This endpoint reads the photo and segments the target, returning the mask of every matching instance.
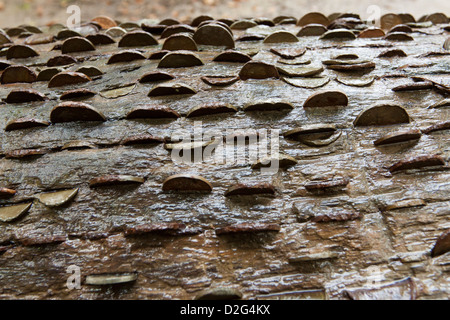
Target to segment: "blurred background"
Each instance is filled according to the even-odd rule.
[[[81,9],[81,20],[86,21],[98,15],[106,15],[123,22],[128,21],[137,21],[144,18],[149,19],[175,18],[182,21],[189,20],[199,15],[207,13],[215,18],[275,17],[279,15],[291,15],[299,18],[310,11],[318,11],[328,15],[334,12],[348,12],[357,13],[364,19],[370,16],[369,6],[376,5],[380,7],[382,14],[391,12],[396,13],[411,13],[418,20],[422,15],[439,12],[450,15],[450,0],[344,0],[233,0],[154,0],[150,1],[142,0],[0,0],[0,27],[11,27],[23,24],[28,24],[40,26],[52,23],[65,23],[69,15],[65,9],[71,5],[78,5]]]

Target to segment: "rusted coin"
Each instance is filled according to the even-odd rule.
[[[91,81],[89,77],[82,73],[76,72],[61,72],[52,77],[48,84],[48,88],[59,87],[68,85],[72,85],[84,83]]]
[[[79,121],[106,121],[105,116],[91,106],[87,104],[80,102],[75,102],[71,101],[61,103],[54,107],[50,115],[50,119],[52,123],[57,123]]]
[[[312,95],[307,99],[303,105],[304,108],[316,107],[320,107],[343,106],[347,106],[348,102],[348,98],[343,92],[337,91],[325,91],[323,92],[319,92]]]
[[[280,77],[278,71],[276,67],[270,64],[262,62],[256,61],[248,61],[242,68],[239,73],[240,80],[257,79],[278,78]]]
[[[181,174],[177,174],[169,177],[164,181],[162,187],[163,191],[179,191],[190,192],[194,191],[211,192],[213,188],[211,184],[206,179],[202,177],[197,175]]]

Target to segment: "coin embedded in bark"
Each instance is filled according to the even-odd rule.
[[[202,177],[197,175],[181,174],[177,174],[169,177],[164,181],[162,187],[163,191],[184,191],[189,192],[196,191],[211,192],[213,187],[206,179]]]
[[[341,60],[342,62],[342,60],[350,62],[354,61],[360,58],[359,57],[357,54],[349,53],[342,53],[333,57],[332,59]],[[364,60],[362,61],[366,61],[368,60]]]
[[[182,33],[194,34],[196,29],[188,25],[182,24],[178,24],[176,25],[171,25],[165,28],[160,38],[163,39],[170,37],[172,35]]]
[[[79,33],[73,30],[67,29],[62,29],[64,30],[60,30],[56,36],[56,38],[60,40],[64,40],[73,37],[81,37],[83,36]]]
[[[257,79],[278,78],[280,77],[277,68],[273,65],[267,63],[256,61],[248,61],[242,68],[239,73],[240,80]]]
[[[140,52],[135,50],[124,50],[112,55],[108,61],[107,64],[111,64],[124,62],[128,62],[138,60],[144,60],[146,59],[144,55]]]
[[[174,51],[167,54],[162,58],[158,65],[158,68],[174,68],[187,67],[200,66],[204,64],[199,57],[195,54],[189,51],[179,50],[181,51]]]
[[[330,30],[324,33],[320,38],[320,39],[325,40],[336,40],[334,39],[341,40],[351,40],[356,39],[356,35],[351,31],[346,29],[333,29],[335,30]]]
[[[388,30],[397,25],[403,23],[402,19],[396,14],[390,13],[383,15],[380,20],[381,28],[384,30]]]
[[[162,20],[158,23],[158,25],[171,26],[175,25],[179,25],[182,23],[179,20],[171,18],[167,18]]]
[[[359,33],[357,37],[360,38],[380,38],[385,36],[385,32],[382,30],[378,28],[368,28]]]
[[[260,159],[251,166],[252,169],[257,169],[270,167],[275,163],[280,168],[285,168],[293,166],[297,164],[298,163],[296,159],[288,155],[282,154],[276,154],[275,156],[271,156]]]
[[[291,103],[287,102],[273,102],[270,101],[266,102],[260,102],[247,104],[244,108],[244,111],[248,112],[249,111],[275,111],[290,110],[294,109],[294,107]]]
[[[299,37],[316,36],[320,36],[326,32],[328,30],[327,29],[324,25],[320,24],[316,24],[312,23],[314,24],[308,24],[302,27],[296,36]]]
[[[272,20],[274,24],[283,24],[284,21],[291,20],[291,19],[296,20],[296,22],[292,24],[296,24],[297,20],[294,16],[280,15],[272,19]]]
[[[0,187],[0,199],[5,198],[9,198],[15,195],[16,193],[16,191],[12,189]]]
[[[264,39],[263,43],[294,43],[299,41],[297,37],[293,34],[287,31],[281,30],[273,32]]]
[[[76,70],[76,72],[85,74],[86,75],[91,78],[96,77],[103,75],[103,72],[96,67],[92,66],[84,66]]]
[[[321,13],[317,12],[306,13],[297,23],[297,26],[304,26],[310,24],[320,24],[325,26],[329,25],[330,22],[328,18]]]
[[[197,44],[202,45],[219,46],[229,48],[234,48],[235,45],[232,34],[224,27],[220,25],[216,24],[207,24],[198,28],[194,34],[194,39]]]
[[[50,120],[52,123],[56,123],[78,121],[106,121],[106,119],[103,114],[102,114],[93,107],[87,104],[80,102],[75,102],[71,101],[69,102],[64,102],[57,105],[51,112],[50,116]]]
[[[81,89],[77,89],[71,90],[65,92],[60,96],[60,100],[64,100],[81,99],[87,99],[97,94],[93,91],[88,89],[82,88]]]
[[[331,124],[315,124],[311,125],[307,125],[297,128],[291,130],[283,134],[285,138],[291,140],[299,141],[306,145],[314,147],[319,147],[326,146],[334,142],[341,136],[341,132],[337,130],[335,126]]]
[[[295,66],[311,64],[311,60],[309,59],[294,59],[292,60],[280,59],[276,61],[278,63],[286,65]]]
[[[63,54],[75,52],[95,51],[95,47],[94,44],[87,39],[83,37],[73,37],[64,41],[62,45],[61,50]]]
[[[108,28],[110,29],[106,30],[106,35],[107,35],[113,38],[123,37],[127,32],[126,30],[120,27],[116,26],[117,27]]]
[[[7,206],[0,207],[0,221],[5,222],[10,222],[18,218],[27,212],[31,208],[32,204],[33,203],[26,203],[22,204]]]
[[[375,64],[374,62],[365,62],[361,63],[355,63],[339,64],[335,64],[327,65],[327,69],[338,70],[336,71],[346,72],[361,71],[374,69],[376,65]]]
[[[0,45],[9,44],[9,43],[13,43],[11,39],[10,39],[8,35],[2,32],[0,32]]]
[[[303,55],[306,51],[306,49],[304,48],[293,48],[281,49],[271,48],[270,51],[271,52],[279,56],[284,59],[294,59],[299,57]]]
[[[40,72],[39,73],[36,79],[36,81],[48,81],[54,76],[62,71],[62,69],[60,68],[52,67],[50,68],[44,69]]]
[[[148,24],[144,22],[145,23],[141,23],[141,29],[152,34],[153,35],[161,35],[167,26],[163,25],[160,25]]]
[[[214,20],[214,18],[208,15],[200,15],[192,20],[191,25],[191,26],[196,27],[200,25],[203,22],[211,20]]]
[[[6,68],[11,66],[11,64],[5,61],[0,61],[0,71],[2,71],[6,69]]]
[[[94,18],[93,17],[92,21],[98,23],[102,29],[108,29],[117,26],[117,23],[112,19],[106,16],[98,16]]]
[[[402,13],[398,14],[398,15],[402,21],[402,23],[408,23],[412,22],[412,23],[416,22],[415,18],[410,14],[406,13]]]
[[[445,232],[438,237],[434,246],[431,252],[431,256],[434,257],[447,253],[450,249],[450,230],[446,230]]]
[[[175,95],[196,94],[195,90],[189,86],[183,84],[177,83],[173,83],[169,84],[163,84],[156,86],[150,90],[149,94],[147,95],[150,97],[162,96]]]
[[[100,187],[116,185],[139,184],[140,184],[144,183],[145,179],[141,177],[128,175],[104,175],[106,176],[101,176],[90,180],[89,185],[92,188],[96,187]]]
[[[63,205],[67,203],[73,199],[76,195],[78,192],[78,188],[67,190],[45,193],[39,194],[38,197],[39,201],[45,205],[49,207],[54,207]]]
[[[5,69],[1,75],[1,83],[3,84],[18,83],[31,83],[35,81],[36,81],[37,77],[34,71],[33,72],[30,68],[23,66],[10,66]]]
[[[106,34],[93,34],[95,35],[90,35],[86,36],[86,39],[90,41],[93,45],[97,46],[98,45],[106,45],[115,43],[115,40],[110,36]]]
[[[157,45],[158,41],[149,33],[144,31],[131,31],[123,36],[119,42],[118,46],[121,47],[137,47],[150,46]]]
[[[277,69],[279,73],[288,77],[311,77],[317,75],[323,71],[324,70],[322,66],[277,66]]]
[[[175,119],[180,117],[179,113],[172,109],[167,107],[155,105],[146,106],[138,107],[130,111],[127,115],[126,119],[159,119],[170,118]]]
[[[324,138],[313,135],[310,136],[306,135],[299,138],[298,139],[299,141],[308,146],[315,147],[320,147],[329,145],[337,140],[341,135],[341,131],[337,131],[329,137],[328,138]]]
[[[428,81],[421,81],[417,82],[414,82],[397,86],[391,89],[396,92],[405,91],[425,90],[434,88],[434,84],[432,82]]]
[[[227,86],[232,84],[238,81],[240,77],[234,76],[228,76],[230,77],[222,76],[204,76],[200,79],[205,83],[212,86]]]
[[[215,287],[217,288],[208,289],[204,290],[198,294],[196,295],[195,300],[232,300],[241,299],[242,297],[242,293],[238,290],[233,288],[221,287]]]
[[[412,41],[414,40],[411,36],[406,33],[402,32],[391,32],[393,33],[388,33],[384,38],[385,40],[398,41]]]
[[[205,140],[201,140],[199,141],[179,142],[169,143],[165,143],[164,148],[167,150],[173,150],[182,151],[180,150],[188,151],[192,151],[198,149],[204,148],[210,145],[217,144],[217,140],[209,140],[211,141]]]
[[[38,127],[45,127],[50,125],[51,124],[47,121],[42,120],[33,118],[20,118],[18,119],[12,120],[8,122],[5,128],[5,131],[19,130]]]
[[[348,86],[361,87],[369,86],[374,82],[375,78],[374,76],[368,76],[370,77],[350,78],[337,77],[336,80],[336,81]]]
[[[411,27],[403,24],[402,24],[395,26],[387,32],[390,33],[398,32],[407,33],[412,33],[413,31]]]
[[[161,50],[151,53],[148,59],[151,60],[157,60],[162,59],[165,55],[169,53],[171,51],[165,50]]]
[[[22,59],[39,56],[39,55],[31,46],[25,45],[12,45],[7,51],[6,56],[8,60],[13,59]]]
[[[25,45],[35,45],[46,44],[51,43],[55,41],[55,37],[52,35],[47,35],[35,34],[33,35],[28,37],[24,42]],[[2,36],[0,32],[0,45],[2,41]]]
[[[401,57],[406,57],[407,55],[403,50],[399,49],[391,49],[393,50],[388,50],[381,53],[378,57],[381,58]]]
[[[65,55],[64,53],[64,55],[60,55],[50,58],[47,62],[47,66],[50,67],[64,66],[73,64],[77,63],[77,59],[69,55]]]
[[[226,50],[213,58],[213,61],[218,62],[234,62],[245,63],[251,60],[250,56],[244,53],[238,51],[232,50]]]
[[[257,184],[237,184],[232,186],[225,192],[225,196],[227,197],[239,195],[257,195],[261,194],[270,195],[275,195],[276,191],[274,186],[270,184],[266,183],[259,183]]]
[[[26,29],[22,27],[13,27],[15,28],[10,28],[6,30],[6,34],[10,37],[17,37],[24,33],[28,33]]]
[[[283,134],[285,138],[297,140],[300,137],[304,135],[319,134],[325,134],[326,138],[330,136],[337,131],[336,126],[331,124],[311,124],[313,125],[308,125],[293,129]]]
[[[236,41],[246,42],[249,41],[260,41],[265,39],[266,38],[262,35],[254,34],[244,34],[236,39]]]
[[[280,232],[280,225],[273,223],[239,223],[241,224],[236,224],[224,227],[218,228],[217,227],[215,231],[216,235],[221,235],[242,234],[258,233],[265,232]]]
[[[170,36],[164,41],[164,43],[162,49],[165,50],[172,51],[183,50],[194,51],[198,51],[197,45],[190,34],[175,34]]]
[[[194,107],[187,113],[186,117],[188,118],[201,116],[212,115],[227,113],[235,113],[239,110],[235,107],[230,104],[221,103],[217,103],[215,104],[207,104]]]
[[[369,62],[368,60],[352,59],[331,59],[327,60],[323,60],[322,63],[328,66],[331,65],[354,65],[361,64]]]
[[[133,273],[116,273],[98,274],[94,274],[86,276],[85,283],[89,285],[101,285],[99,286],[106,285],[117,285],[126,283],[135,282],[138,276],[134,271]]]
[[[392,173],[403,170],[418,169],[425,167],[434,166],[440,166],[446,164],[442,156],[436,155],[423,155],[421,156],[417,156],[404,160],[402,160],[389,167],[389,171]]]
[[[430,126],[425,129],[424,129],[421,131],[425,134],[429,134],[432,132],[450,129],[450,121],[445,121],[447,122],[440,122],[434,125]]]
[[[251,28],[257,26],[257,23],[251,20],[245,19],[241,20],[239,20],[230,25],[230,29],[237,30],[243,30]]]
[[[133,30],[141,28],[140,27],[140,25],[138,23],[134,22],[124,22],[119,24],[119,27],[129,30]]]
[[[429,106],[428,108],[434,108],[449,107],[450,105],[450,99],[446,99],[442,100]]]
[[[76,141],[71,141],[64,144],[61,148],[61,150],[78,150],[91,149],[95,149],[96,147],[95,145],[87,141],[79,140],[74,140]]]
[[[175,79],[175,77],[165,72],[157,71],[154,71],[147,73],[142,76],[139,81],[141,83],[145,83],[161,81],[167,81]]]
[[[307,99],[303,105],[304,108],[315,107],[326,107],[343,106],[347,106],[348,102],[348,98],[343,92],[337,91],[327,91],[323,92],[319,92],[312,95]]]
[[[21,103],[37,101],[42,101],[46,100],[46,99],[45,95],[33,89],[13,89],[8,95],[6,99],[7,104],[8,103]]]
[[[433,23],[430,21],[425,21],[421,20],[420,22],[412,22],[404,23],[407,25],[413,28],[428,28],[433,26]]]
[[[374,141],[374,145],[378,146],[383,145],[395,143],[406,142],[413,140],[419,140],[421,136],[421,132],[418,130],[407,130],[409,131],[404,131],[400,132],[392,133],[382,137]]]
[[[321,87],[327,84],[330,80],[330,78],[326,76],[322,76],[324,77],[313,77],[291,78],[287,78],[283,77],[282,80],[287,83],[291,85],[296,87],[303,88],[312,89]]]
[[[48,84],[48,88],[59,87],[68,85],[72,85],[84,83],[91,81],[89,77],[82,73],[76,72],[61,72],[52,77]]]
[[[360,113],[357,117],[354,122],[354,126],[364,126],[383,125],[387,125],[405,123],[409,123],[410,119],[408,114],[405,109],[397,105],[384,104],[368,108]]]
[[[426,17],[426,21],[430,21],[434,24],[445,24],[449,23],[449,19],[446,14],[442,13],[434,13],[432,14],[431,14]]]
[[[339,54],[333,57],[333,59],[342,60],[349,60],[353,61],[360,58],[359,57],[359,56],[355,54],[349,53],[341,53],[343,54]]]

